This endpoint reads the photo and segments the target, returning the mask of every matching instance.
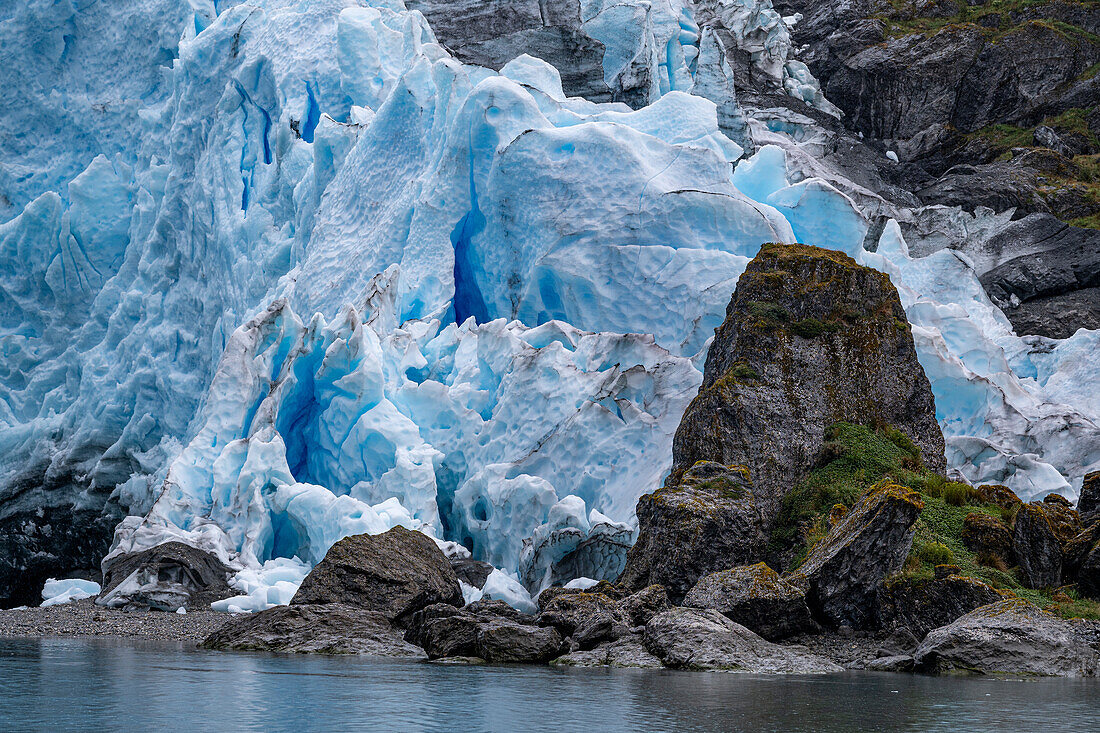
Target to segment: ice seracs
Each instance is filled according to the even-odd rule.
[[[1083,473],[1100,462],[1100,404],[1081,387],[1096,381],[1093,331],[1057,343],[1020,339],[982,290],[972,265],[949,251],[911,258],[899,226],[887,225],[873,253],[865,249],[873,198],[851,183],[829,177],[796,146],[767,145],[801,128],[776,124],[751,150],[724,49],[737,45],[786,92],[828,112],[827,101],[791,50],[787,26],[767,1],[581,3],[587,29],[606,41],[605,80],[645,68],[651,83],[644,108],[566,97],[558,70],[528,53],[491,70],[460,63],[438,43],[424,15],[398,2],[257,0],[246,5],[204,4],[182,17],[150,1],[142,10],[171,48],[127,139],[105,138],[98,158],[80,136],[63,182],[39,170],[13,195],[23,210],[0,226],[0,500],[9,512],[76,503],[131,513],[116,529],[112,555],[176,539],[213,553],[236,571],[237,596],[216,604],[222,611],[258,610],[287,601],[310,568],[343,536],[406,525],[496,566],[484,588],[463,591],[524,606],[546,584],[615,577],[633,540],[636,497],[658,485],[671,463],[671,436],[701,380],[700,361],[743,267],[765,241],[801,241],[836,248],[888,273],[900,290],[935,395],[953,469],[970,480],[1006,482],[1026,498],[1057,490],[1072,497]],[[21,493],[28,480],[72,474],[64,491]],[[120,54],[111,68],[147,79],[136,54]],[[79,30],[114,17],[101,3],[87,9]],[[130,42],[115,34],[101,40],[112,54]],[[35,128],[56,149],[63,147],[57,133]],[[723,34],[704,20],[721,17]]]

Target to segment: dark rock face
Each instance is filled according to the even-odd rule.
[[[580,0],[407,0],[406,8],[423,12],[440,42],[462,61],[498,70],[509,61],[525,53],[539,57],[559,69],[566,95],[583,97],[596,102],[621,101],[639,107],[647,103],[649,78],[643,65],[634,65],[610,86],[605,80],[603,62],[605,47],[601,42],[588,35],[583,26]]]
[[[1022,506],[1015,518],[1013,534],[1014,552],[1017,558],[1023,582],[1030,588],[1044,588],[1055,587],[1061,584],[1062,574],[1062,554],[1060,545],[1047,517],[1040,506],[1033,503]]]
[[[637,509],[640,530],[638,540],[629,552],[626,566],[620,580],[624,587],[639,590],[653,584],[663,584],[672,602],[680,601],[702,575],[750,562],[762,556],[765,543],[761,516],[751,494],[752,487],[743,468],[703,461],[684,472],[680,479],[640,498]]]
[[[384,614],[366,610],[345,604],[328,604],[280,606],[258,613],[240,616],[205,639],[200,647],[221,650],[347,654],[395,657],[423,657],[423,651],[406,642]]]
[[[1082,595],[1095,599],[1100,599],[1100,522],[1094,521],[1066,545],[1064,551],[1063,566],[1064,580],[1076,583],[1077,589]]]
[[[877,598],[884,578],[900,570],[912,544],[913,526],[923,507],[919,494],[897,485],[886,484],[870,489],[821,542],[816,543],[806,561],[791,577],[791,581],[806,586],[806,599],[816,619],[829,626],[867,627],[874,623]]]
[[[987,562],[997,558],[1007,567],[1015,564],[1012,533],[1006,525],[996,518],[984,513],[971,513],[965,518],[961,537],[963,545]]]
[[[323,560],[310,572],[291,601],[292,605],[343,603],[382,613],[391,620],[396,620],[433,603],[447,603],[458,606],[464,603],[455,573],[446,557],[433,541],[421,533],[398,526],[381,535],[357,535],[344,538],[331,547]]]
[[[43,584],[48,578],[81,576],[93,579],[99,579],[99,563],[109,550],[114,528],[124,513],[103,495],[98,509],[77,509],[71,504],[57,504],[67,496],[71,499],[87,494],[94,500],[96,492],[88,492],[87,483],[70,476],[50,479],[39,476],[0,491],[0,608],[40,604]]]
[[[1096,675],[1100,664],[1100,658],[1095,647],[1097,623],[1078,620],[1069,621],[1057,618],[1022,599],[1009,599],[976,609],[950,624],[934,630],[922,641],[913,655],[917,669],[923,672],[989,674],[998,673],[1074,677]]]
[[[817,625],[812,621],[803,590],[781,578],[778,574],[763,562],[750,566],[744,566],[704,576],[684,598],[683,605],[690,608],[713,609],[735,622],[744,626],[766,639],[774,641],[798,634],[816,631]]]
[[[669,667],[702,670],[730,670],[761,673],[814,674],[840,671],[840,667],[825,659],[793,647],[782,647],[769,642],[714,610],[674,608],[655,615],[645,627],[644,643],[647,650]]]
[[[622,612],[626,617],[631,627],[644,626],[655,615],[671,607],[671,603],[664,587],[657,585],[651,585],[627,597],[620,602],[619,606]]]
[[[422,647],[430,659],[453,657],[469,657],[482,659],[489,662],[512,662],[545,663],[563,652],[563,637],[555,628],[536,625],[534,617],[516,611],[498,603],[475,603],[462,610],[447,604],[435,604],[418,611],[410,617],[405,639]]]
[[[1083,522],[1089,524],[1095,518],[1100,519],[1100,482],[1100,471],[1087,474],[1084,478],[1077,506],[1077,510]]]
[[[226,581],[233,571],[214,555],[178,542],[168,542],[144,551],[114,558],[104,564],[102,591],[96,601],[97,605],[115,608],[135,609],[152,609],[173,612],[182,607],[204,607],[215,601],[235,595]]]
[[[1028,242],[1042,242],[1026,253],[1006,261],[981,275],[980,280],[990,297],[1005,313],[1018,333],[1043,335],[1053,338],[1066,338],[1081,328],[1100,329],[1100,232],[1070,226],[1047,216],[1026,218],[1015,223],[998,236],[1002,239],[1018,239],[1002,243],[1006,249]],[[992,242],[990,247],[1000,247],[1002,242]]]
[[[450,558],[450,564],[458,579],[477,589],[481,589],[494,568],[488,563],[475,560],[471,558]]]
[[[581,648],[588,649],[605,640],[610,640],[623,636],[628,630],[628,620],[615,600],[602,593],[583,592],[560,595],[552,599],[538,617],[538,625],[555,627],[563,636],[572,636]]]
[[[886,582],[880,595],[877,612],[879,627],[890,630],[904,630],[915,639],[921,639],[933,629],[947,624],[980,607],[1003,600],[1002,595],[984,583],[973,578],[949,575],[941,579],[923,580],[902,579]]]
[[[752,482],[751,495],[764,518],[767,533],[785,495],[817,461],[825,442],[825,430],[835,422],[895,426],[921,449],[926,467],[942,473],[945,469],[944,441],[935,417],[935,405],[929,382],[917,360],[910,331],[896,291],[885,274],[860,266],[842,253],[801,245],[765,245],[740,278],[725,319],[709,351],[700,393],[689,406],[674,438],[674,465],[669,484],[674,485],[698,460],[748,467]]]

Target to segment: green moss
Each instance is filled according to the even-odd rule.
[[[759,374],[750,366],[744,363],[736,363],[730,371],[729,374],[734,378],[738,380],[755,380],[759,379]]]
[[[790,314],[781,306],[776,303],[752,301],[747,304],[750,315],[755,318],[777,324],[787,324],[790,320]]]
[[[932,541],[921,545],[916,551],[916,555],[921,561],[934,567],[938,565],[954,564],[954,554],[944,543]]]
[[[839,329],[838,325],[830,323],[828,324],[814,318],[808,318],[797,321],[791,325],[792,332],[801,337],[807,339],[812,339],[817,337],[828,331],[834,331]]]

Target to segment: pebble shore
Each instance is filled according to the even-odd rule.
[[[181,614],[152,611],[124,611],[97,607],[90,598],[54,606],[0,610],[0,637],[109,637],[197,643],[232,619],[232,615],[205,609]]]

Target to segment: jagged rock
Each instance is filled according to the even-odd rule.
[[[763,520],[750,493],[752,485],[744,468],[703,461],[684,472],[680,479],[640,498],[637,507],[639,538],[631,549],[620,582],[625,587],[638,590],[653,584],[663,585],[674,603],[683,598],[699,577],[711,572],[750,562],[762,555],[766,543],[762,528]]]
[[[894,672],[905,673],[913,671],[914,665],[913,657],[908,655],[891,655],[893,656],[880,657],[873,660],[868,663],[866,668],[871,671]]]
[[[795,574],[805,580],[806,599],[816,619],[827,625],[860,628],[870,625],[874,621],[876,599],[884,578],[900,570],[912,544],[914,524],[924,506],[918,493],[894,484],[881,484],[869,490],[837,526],[813,546],[807,559]]]
[[[215,601],[235,595],[227,581],[233,571],[213,555],[179,542],[167,542],[144,551],[114,557],[103,564],[103,589],[96,601],[97,605],[114,608],[137,609],[152,609],[173,612],[182,607],[205,607]]]
[[[481,589],[494,568],[491,564],[469,558],[450,558],[450,564],[458,579],[477,589]]]
[[[1015,493],[1006,486],[1000,485],[987,484],[977,487],[976,491],[982,503],[992,504],[1001,508],[1010,510],[1021,505],[1023,503]]]
[[[978,207],[987,207],[997,212],[1005,211],[1013,208],[1022,213],[1050,213],[1050,208],[1040,190],[1039,172],[1018,164],[996,162],[976,165],[959,165],[951,168],[930,185],[915,192],[924,205],[958,206],[973,213]]]
[[[1002,262],[982,274],[979,279],[991,299],[1005,312],[1017,333],[1042,335],[1054,338],[1067,338],[1081,328],[1100,329],[1100,232],[1067,225],[1050,216],[1029,216],[1011,224],[986,245],[990,250],[1011,252],[1025,244],[1022,254]]]
[[[554,627],[564,636],[572,636],[575,645],[581,649],[590,649],[601,642],[614,640],[625,635],[629,629],[629,621],[614,599],[602,593],[583,592],[560,595],[552,599],[538,617],[538,625]]]
[[[891,579],[884,583],[879,598],[877,611],[878,623],[881,628],[892,631],[903,630],[911,634],[914,639],[921,639],[932,629],[945,625],[978,608],[1002,600],[1002,595],[980,580],[951,573],[944,578],[916,580],[909,578]]]
[[[576,650],[552,660],[551,664],[557,666],[588,667],[645,668],[663,668],[661,661],[646,649],[639,634],[631,634],[623,638],[613,641],[603,643],[589,650]]]
[[[393,627],[385,614],[339,603],[328,604],[279,606],[258,613],[240,616],[206,638],[201,644],[202,648],[225,650],[368,655],[394,657],[424,657],[423,651],[402,639],[401,633]]]
[[[816,630],[802,590],[782,578],[763,562],[711,574],[701,578],[683,600],[683,606],[716,610],[731,620],[772,641]]]
[[[681,608],[672,608],[653,617],[645,627],[644,642],[646,649],[669,667],[702,670],[721,670],[760,673],[823,673],[841,671],[839,666],[825,659],[796,648],[780,646],[767,641],[744,627],[731,621],[717,611]]]
[[[543,663],[559,655],[563,649],[563,637],[554,627],[538,626],[534,617],[515,610],[499,601],[473,603],[462,609],[446,604],[433,604],[414,613],[408,618],[405,639],[422,647],[430,659],[463,657],[478,658],[491,662],[522,662]]]
[[[342,603],[382,613],[391,620],[398,619],[431,604],[440,602],[460,606],[463,601],[457,578],[448,560],[432,539],[420,533],[399,526],[379,535],[356,535],[344,538],[332,546],[323,559],[307,576],[292,600],[291,605]]]
[[[990,564],[997,559],[1007,567],[1015,564],[1012,533],[1006,525],[995,517],[981,512],[974,512],[966,516],[963,523],[961,539],[965,547],[975,553],[983,563]]]
[[[618,605],[632,627],[643,626],[656,614],[669,608],[671,604],[666,591],[662,585],[651,585],[623,599]]]
[[[917,670],[934,673],[1012,674],[1074,677],[1095,675],[1100,665],[1100,656],[1090,642],[1095,643],[1095,622],[1060,619],[1019,598],[1005,600],[976,609],[950,624],[931,631],[913,654]]]
[[[1062,563],[1063,559],[1062,546],[1051,521],[1051,517],[1042,504],[1033,502],[1022,506],[1015,516],[1013,532],[1013,550],[1019,566],[1022,581],[1028,588],[1047,588],[1060,586],[1062,579]]]
[[[409,619],[405,640],[424,649],[430,659],[453,657],[473,657],[477,655],[477,638],[480,626],[478,619],[474,614],[449,604],[438,603],[430,605],[412,614]]]
[[[1100,600],[1100,522],[1093,522],[1065,546],[1063,561],[1064,580],[1075,583],[1079,592],[1088,597]]]
[[[1085,475],[1078,501],[1077,510],[1083,523],[1088,524],[1100,518],[1100,470]]]
[[[909,437],[921,451],[927,468],[941,473],[946,470],[944,440],[935,416],[935,404],[928,380],[918,361],[912,338],[896,289],[885,274],[859,265],[842,253],[810,246],[769,244],[763,247],[740,278],[723,324],[718,328],[707,357],[702,388],[687,410],[674,438],[674,464],[668,485],[675,485],[699,460],[749,467],[752,497],[765,520],[764,532],[769,534],[783,498],[817,462],[824,446],[826,429],[839,421],[867,425],[892,425]],[[735,564],[760,560],[759,554]]]

